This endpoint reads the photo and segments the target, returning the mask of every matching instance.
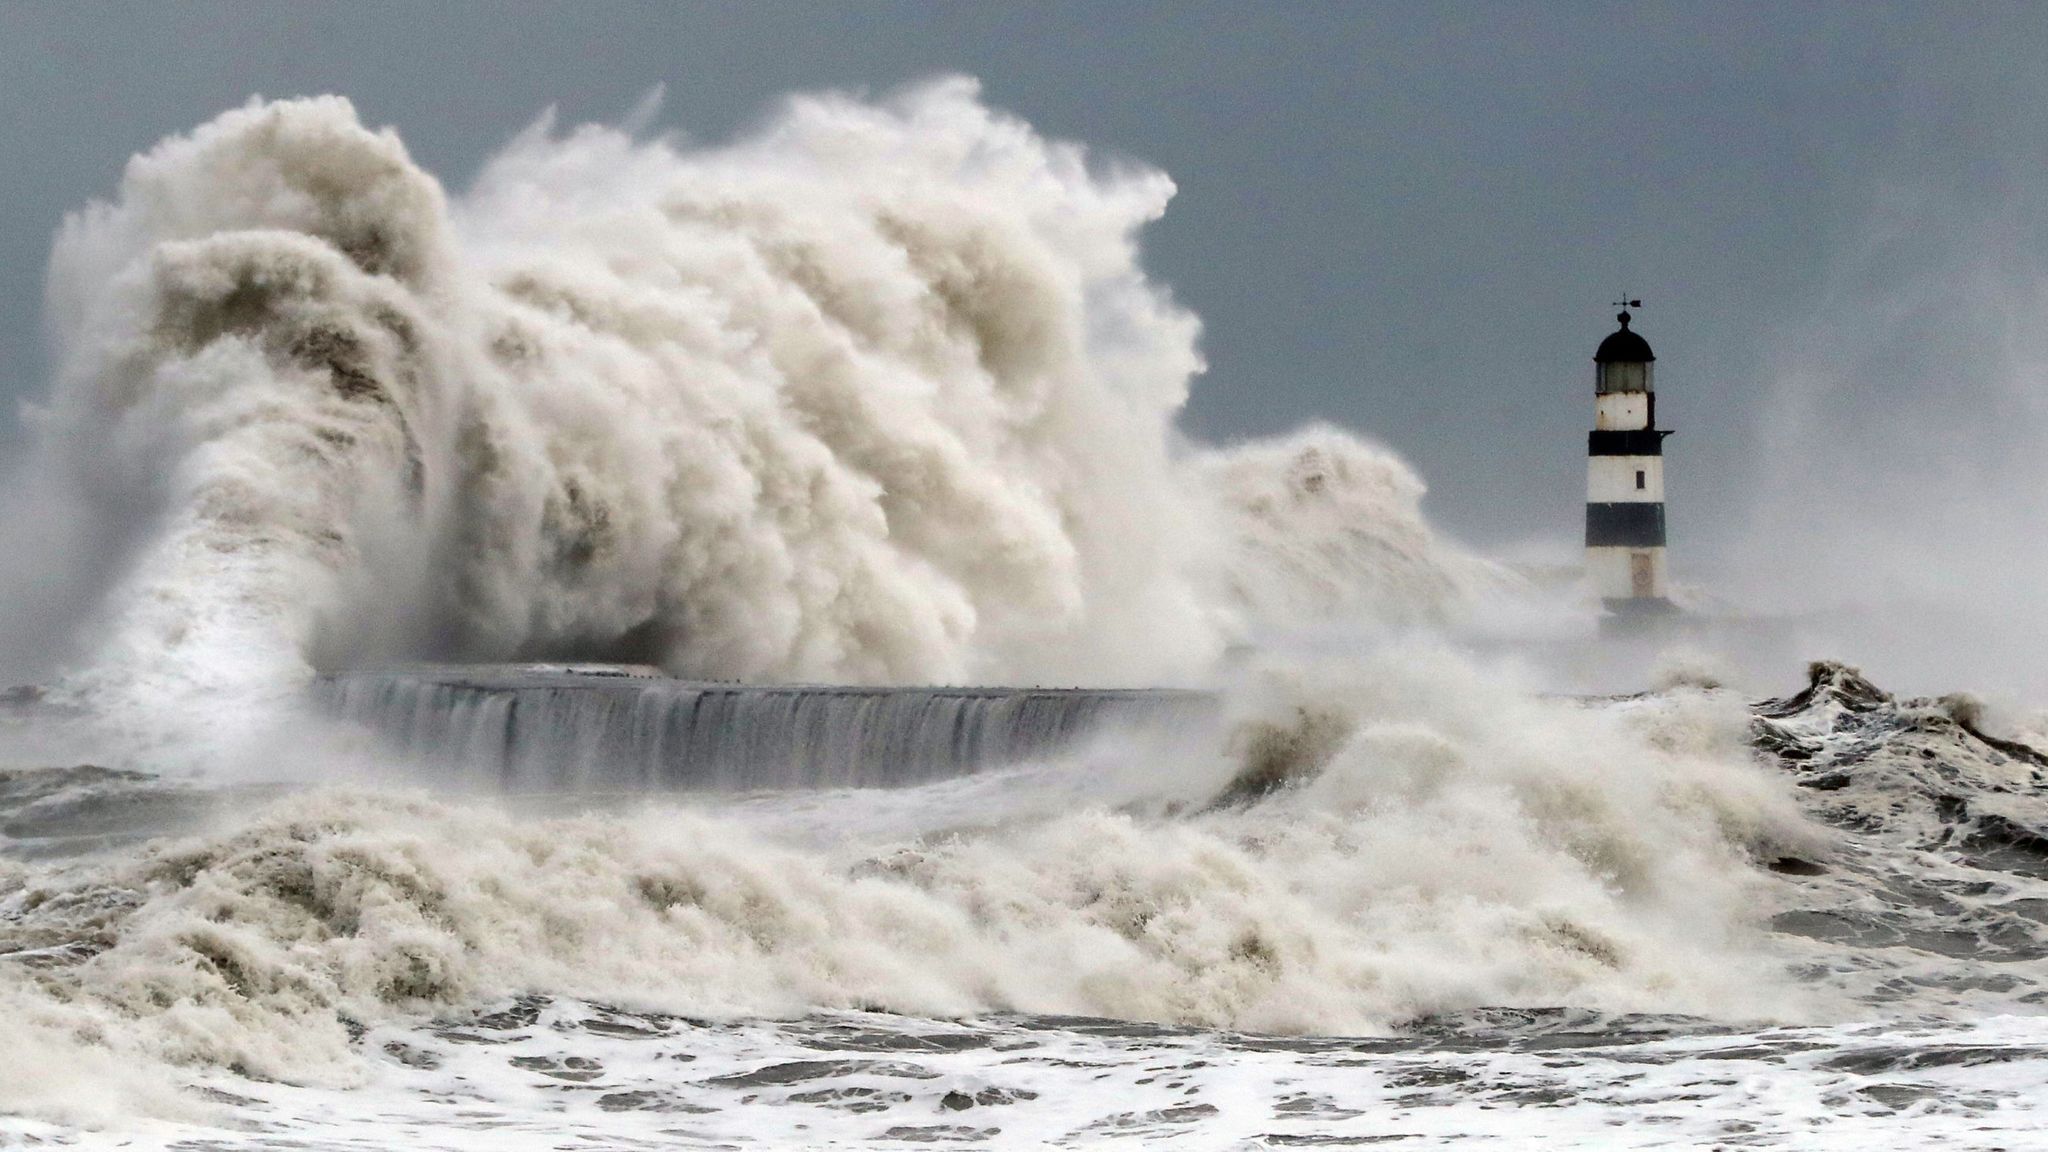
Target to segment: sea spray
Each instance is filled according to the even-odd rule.
[[[1255,625],[1329,627],[1334,621],[1444,627],[1487,593],[1521,591],[1521,582],[1507,568],[1465,553],[1442,539],[1421,514],[1422,480],[1395,457],[1329,425],[1315,424],[1285,436],[1198,452],[1190,462],[1228,540],[1220,552],[1225,606]]]

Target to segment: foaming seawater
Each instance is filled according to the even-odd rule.
[[[1217,732],[1120,736],[1051,760],[911,787],[599,799],[591,813],[376,791],[307,791],[172,819],[176,836],[32,863],[13,839],[0,893],[0,966],[12,1043],[47,1057],[6,1105],[66,1124],[225,1106],[237,1123],[344,1143],[354,1137],[319,1117],[373,1098],[430,1146],[484,1116],[511,1131],[693,1122],[691,1140],[771,1143],[803,1130],[849,1139],[1100,1137],[1229,1145],[1220,1134],[1471,1134],[1493,1108],[1541,1096],[1585,1140],[1622,1113],[1720,1140],[1748,1130],[1790,1140],[1810,1096],[1847,1120],[1897,1115],[1921,1133],[2016,1123],[2014,1081],[2042,1059],[2036,1014],[2048,977],[2041,753],[1987,731],[1967,702],[1897,701],[1840,666],[1819,666],[1807,691],[1751,707],[1724,691],[1687,687],[1610,701],[1542,699],[1444,653],[1424,648],[1342,663],[1265,665],[1224,695]],[[8,782],[6,835],[150,807],[151,781],[84,771]],[[110,1087],[92,1103],[65,1070]]]
[[[142,1065],[234,1067],[259,1077],[346,1084],[362,1077],[358,1025],[455,1015],[502,996],[533,992],[700,1017],[796,1016],[854,1007],[936,1019],[1019,1012],[1298,1034],[1370,1034],[1491,1005],[1555,1005],[1752,1019],[1793,1010],[1803,996],[1776,971],[1757,906],[1770,881],[1754,862],[1804,848],[1811,835],[1766,777],[1716,742],[1742,730],[1702,701],[1676,702],[1665,720],[1530,698],[1442,655],[1404,650],[1363,668],[1271,668],[1230,698],[1223,737],[1182,747],[1183,760],[1111,740],[1073,761],[895,791],[895,806],[757,798],[703,805],[673,799],[589,816],[521,816],[480,803],[362,791],[298,792],[191,836],[12,875],[9,925],[40,953],[70,940],[60,962],[8,968],[14,994],[34,1000],[59,1035],[85,1031]]]
[[[1226,1033],[1064,1017],[993,1016],[970,1021],[923,1021],[861,1013],[830,1013],[793,1021],[710,1022],[571,1001],[527,997],[431,1027],[371,1027],[360,1044],[377,1077],[353,1093],[202,1073],[235,1129],[199,1121],[151,1125],[137,1142],[259,1148],[281,1140],[309,1149],[470,1147],[481,1132],[495,1149],[555,1149],[568,1139],[602,1145],[642,1142],[663,1147],[1124,1146],[1200,1149],[1307,1146],[1526,1147],[1532,1139],[1563,1148],[1749,1147],[1850,1150],[1877,1147],[2025,1148],[2041,1122],[2037,1085],[2048,1068],[2048,1019],[2012,1017],[1949,1025],[1801,1027],[1738,1031],[1682,1020],[1532,1013],[1519,1020],[1448,1022],[1395,1037],[1332,1039]],[[14,1120],[8,1126],[30,1137],[73,1138],[65,1128]]]

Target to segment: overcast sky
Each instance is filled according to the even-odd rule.
[[[1326,417],[1395,446],[1425,473],[1435,519],[1480,544],[1575,536],[1583,493],[1583,433],[1591,413],[1590,358],[1623,289],[1646,300],[1637,325],[1658,350],[1661,421],[1680,430],[1670,445],[1672,530],[1734,522],[1779,442],[1766,435],[1789,363],[1868,334],[1861,294],[1961,259],[2035,265],[2048,108],[2048,5],[1940,4],[1228,4],[338,4],[0,5],[0,394],[31,398],[46,388],[38,312],[48,240],[65,211],[112,190],[128,155],[257,94],[346,93],[370,124],[396,126],[417,158],[458,192],[488,154],[550,104],[567,119],[618,120],[653,83],[668,86],[663,124],[698,139],[722,139],[791,89],[887,88],[945,71],[979,76],[988,100],[1051,133],[1164,167],[1181,189],[1166,218],[1147,235],[1147,265],[1203,318],[1209,364],[1183,423],[1197,437],[1233,440]],[[1955,368],[1892,353],[1859,357],[1857,385],[1820,409],[1925,402]],[[1935,238],[1923,247],[1886,248],[1899,235]]]

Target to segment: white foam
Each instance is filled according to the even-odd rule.
[[[1732,1146],[1807,1149],[2032,1147],[2041,1119],[2037,1087],[2048,1063],[2048,1022],[2036,1016],[1927,1027],[1880,1023],[1714,1034],[1617,1033],[1440,1048],[1343,1042],[1294,1045],[1257,1037],[1059,1026],[1059,1021],[1002,1019],[938,1024],[843,1012],[797,1022],[708,1025],[557,1002],[525,1008],[490,1029],[372,1029],[363,1042],[375,1069],[363,1087],[347,1091],[202,1075],[201,1081],[236,1100],[206,1123],[143,1121],[97,1135],[18,1119],[0,1120],[0,1132],[91,1147],[265,1147],[284,1139],[311,1148],[554,1149],[568,1140],[611,1146],[642,1142],[668,1147],[823,1147],[965,1142],[974,1147],[1032,1148],[1063,1144],[1218,1149],[1326,1143],[1390,1143],[1413,1148],[1527,1147],[1604,1149]]]

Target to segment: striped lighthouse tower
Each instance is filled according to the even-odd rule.
[[[1585,543],[1589,578],[1616,625],[1627,626],[1671,613],[1675,608],[1666,596],[1664,485],[1662,440],[1671,433],[1656,426],[1653,352],[1645,339],[1630,329],[1631,314],[1625,310],[1618,315],[1619,329],[1604,339],[1595,354],[1596,413],[1594,430],[1590,433]],[[1640,307],[1640,300],[1623,300],[1622,307]]]

